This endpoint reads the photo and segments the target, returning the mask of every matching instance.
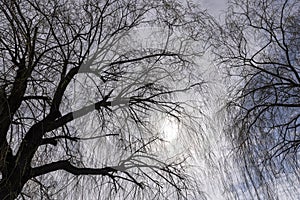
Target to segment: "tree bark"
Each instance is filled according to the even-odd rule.
[[[21,192],[23,187],[25,184],[29,179],[30,169],[22,169],[22,167],[18,166],[16,166],[11,172],[8,176],[4,177],[3,178],[0,182],[0,199],[3,200],[11,200],[16,199]]]

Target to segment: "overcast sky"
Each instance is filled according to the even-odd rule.
[[[225,13],[223,11],[227,10],[226,9],[227,0],[197,0],[200,1],[203,6],[204,6],[206,10],[207,9],[209,13],[213,15],[214,17],[218,17],[221,13]]]
[[[206,179],[202,179],[204,190],[208,196],[208,200],[221,200],[225,199],[224,187],[221,182],[222,177],[222,173],[224,173],[224,165],[222,170],[222,165],[216,166],[217,169],[213,169],[208,167],[208,166],[204,164],[202,165],[207,167],[204,171]],[[214,164],[221,164],[225,158],[224,156],[228,153],[224,148],[224,146],[218,142],[222,139],[216,137],[222,137],[222,128],[220,124],[215,119],[214,130],[205,130],[205,133],[211,136],[210,139],[211,145],[216,144],[216,147],[213,152],[215,159]],[[209,13],[217,19],[220,20],[225,19],[219,16],[225,14],[227,4],[227,0],[194,0],[199,2]],[[285,190],[285,188],[295,188],[296,191],[298,187],[293,184],[297,182],[296,180],[296,176],[290,176],[290,179],[284,177],[284,173],[283,176],[276,179],[278,185],[280,185],[283,187],[278,187],[278,199],[283,200],[292,199],[294,198],[293,194],[289,194],[289,190]],[[233,180],[235,186],[238,191],[239,199],[253,199],[249,195],[245,186],[245,183],[242,182],[242,178],[239,177],[238,172],[231,168],[231,177],[237,180]],[[216,81],[221,79],[218,75],[216,71],[212,70],[217,68],[215,67],[210,67],[214,64],[207,60],[207,56],[206,55],[203,62],[202,60],[204,66],[208,67],[208,69],[212,69],[211,73],[214,75],[209,74],[208,77],[212,78]],[[216,106],[215,107],[216,103],[212,97],[211,107],[212,107],[216,110],[211,113],[213,116],[220,107]],[[213,93],[222,93],[221,90],[215,87],[217,84],[211,85]],[[258,191],[266,189],[264,187],[257,187]],[[202,161],[198,157],[200,165]],[[223,90],[223,95],[226,96],[225,92]],[[201,170],[199,170],[199,174],[203,175],[201,174]],[[215,134],[218,130],[220,133]],[[214,118],[211,116],[212,120]],[[221,82],[219,86],[222,84]]]
[[[202,183],[201,187],[207,195],[208,200],[225,200],[224,186],[222,182],[223,175],[224,171],[224,166],[221,168],[223,161],[224,163],[225,155],[229,152],[225,152],[226,144],[222,144],[221,137],[223,136],[222,131],[222,121],[220,116],[221,104],[218,104],[218,100],[216,97],[225,95],[225,90],[220,80],[221,76],[219,76],[217,68],[213,62],[209,59],[210,57],[207,53],[200,61],[199,65],[207,69],[206,75],[204,75],[204,78],[208,78],[211,83],[209,87],[210,92],[208,102],[209,108],[206,112],[212,120],[204,122],[209,124],[203,125],[208,128],[205,130],[205,134],[210,141],[208,145],[210,146],[212,152],[203,152],[203,155],[196,155],[198,162],[199,168],[197,172],[201,183]],[[218,19],[220,15],[224,14],[226,8],[226,4],[227,0],[197,0],[211,15]],[[205,158],[206,154],[211,154],[213,161],[213,163],[206,163]]]

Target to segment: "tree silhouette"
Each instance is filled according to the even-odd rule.
[[[176,93],[187,91],[199,86],[201,81],[194,82],[192,57],[200,55],[202,50],[197,52],[191,43],[205,40],[205,20],[209,17],[190,3],[178,3],[174,1],[107,0],[99,1],[88,0],[84,1],[59,0],[47,1],[5,0],[1,2],[0,43],[1,56],[0,105],[0,169],[1,173],[0,188],[0,199],[13,199],[17,198],[30,199],[58,199],[70,197],[81,199],[93,198],[98,199],[140,199],[141,197],[157,199],[189,196],[193,189],[187,186],[190,179],[185,172],[185,157],[170,158],[159,154],[161,143],[161,135],[155,132],[151,119],[152,113],[163,113],[180,120],[185,113],[185,105],[175,98]]]
[[[296,178],[299,167],[299,157],[300,105],[300,97],[299,93],[300,85],[299,32],[300,28],[299,1],[288,0],[280,1],[270,0],[238,1],[232,0],[230,4],[222,31],[215,40],[220,48],[214,50],[218,58],[229,73],[232,82],[230,101],[228,105],[228,121],[229,125],[226,131],[235,146],[240,151],[236,158],[242,170],[242,174],[246,182],[242,188],[248,188],[249,195],[256,199],[276,199],[281,195],[275,188],[283,188],[293,197],[300,195],[296,188],[299,183]],[[283,178],[290,179],[289,184],[284,183]]]

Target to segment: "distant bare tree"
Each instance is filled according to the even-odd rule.
[[[247,181],[239,186],[239,191],[244,191],[248,188],[253,199],[278,199],[281,194],[275,188],[284,188],[291,198],[299,197],[299,158],[300,136],[300,30],[300,2],[296,0],[256,0],[252,1],[240,0],[231,0],[224,27],[220,28],[220,33],[216,40],[219,48],[214,50],[219,60],[226,68],[234,85],[231,89],[231,98],[228,109],[230,123],[227,132],[236,147],[240,150],[237,159],[243,175]]]
[[[174,1],[110,0],[85,0],[81,1],[65,0],[42,1],[16,0],[12,1],[4,0],[0,2],[0,75],[0,169],[1,173],[0,186],[0,199],[62,199],[66,198],[81,199],[172,199],[176,197],[190,199],[199,188],[193,188],[192,177],[188,177],[185,171],[185,157],[169,157],[160,153],[162,146],[161,135],[156,132],[150,117],[155,113],[163,113],[181,120],[184,113],[185,104],[175,99],[176,93],[190,90],[197,87],[201,81],[193,72],[192,58],[201,54],[202,46],[195,47],[192,42],[206,40],[205,29],[207,16],[191,3]],[[194,81],[196,76],[199,82]]]

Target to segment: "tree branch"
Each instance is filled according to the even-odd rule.
[[[178,56],[179,58],[179,54],[175,53],[167,52],[161,52],[163,53],[159,53],[147,55],[137,58],[130,59],[117,61],[110,63],[109,66],[118,65],[131,62],[135,62],[143,60],[148,58],[161,57],[171,57]]]
[[[62,139],[66,139],[76,142],[81,138],[75,137],[73,137],[65,135],[60,135],[62,136],[57,136],[49,138],[44,138],[42,141],[41,145],[51,144],[55,146],[57,145],[57,140]]]
[[[75,119],[83,116],[95,110],[97,110],[101,108],[102,107],[106,107],[111,106],[111,102],[107,101],[105,100],[107,99],[104,99],[100,101],[90,105],[84,107],[73,112],[69,112],[69,113],[59,118],[53,122],[48,125],[47,124],[46,132],[53,130],[62,126]]]
[[[53,162],[49,164],[44,165],[39,167],[36,167],[32,169],[31,178],[42,175],[59,170],[63,170],[68,172],[74,175],[95,175],[110,176],[112,172],[113,173],[118,171],[118,170],[112,167],[96,168],[79,168],[75,166],[72,165],[69,160],[63,160],[61,161]]]

